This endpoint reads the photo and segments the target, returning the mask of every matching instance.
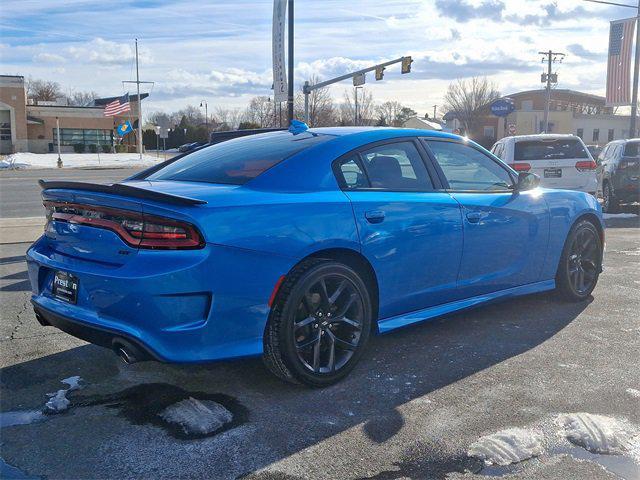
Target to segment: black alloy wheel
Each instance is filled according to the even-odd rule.
[[[313,259],[302,263],[289,274],[280,289],[265,334],[265,364],[278,376],[286,380],[299,382],[318,387],[333,384],[348,374],[360,357],[368,340],[371,328],[371,303],[366,285],[357,273],[348,266],[334,261]]]
[[[573,227],[567,238],[556,278],[557,287],[564,297],[570,300],[582,300],[588,297],[595,287],[601,270],[602,254],[601,238],[595,226],[589,220],[581,220]]]

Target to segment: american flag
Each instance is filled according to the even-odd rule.
[[[630,91],[631,60],[633,41],[635,26],[635,18],[631,18],[623,20],[612,21],[610,25],[609,46],[607,74],[606,99],[607,105],[615,106],[622,105],[627,105],[631,104]]]
[[[104,116],[114,116],[131,110],[129,100],[129,95],[128,93],[120,97],[119,97],[105,106],[104,112]]]

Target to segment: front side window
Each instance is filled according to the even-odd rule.
[[[306,133],[295,135],[285,131],[253,135],[230,140],[207,147],[189,154],[169,164],[144,178],[148,180],[165,180],[212,183],[242,185],[254,178],[281,161],[305,149],[334,138],[329,135]]]
[[[488,192],[511,190],[515,184],[511,174],[503,167],[483,153],[470,146],[451,142],[427,141],[428,144],[444,174],[451,189]]]
[[[361,153],[361,157],[369,178],[372,188],[402,191],[404,190],[415,191],[431,190],[433,186],[423,161],[416,147],[413,142],[408,141],[381,145],[372,148]]]

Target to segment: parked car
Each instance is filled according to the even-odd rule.
[[[580,137],[572,135],[546,134],[510,136],[498,141],[492,148],[492,152],[517,171],[531,172],[540,176],[542,187],[583,191],[595,195],[597,190],[596,163]]]
[[[586,145],[587,149],[594,160],[596,160],[604,147],[597,145]]]
[[[635,139],[612,141],[605,146],[598,158],[598,164],[597,171],[599,191],[602,195],[603,201],[603,211],[616,214],[621,203],[640,202],[640,138]]]
[[[61,181],[41,182],[48,221],[44,235],[27,250],[27,261],[33,304],[38,321],[113,350],[127,362],[146,360],[186,363],[261,355],[269,369],[280,378],[313,386],[330,385],[347,375],[359,360],[372,334],[387,332],[448,313],[502,299],[555,289],[565,300],[580,301],[591,295],[601,270],[604,229],[600,207],[595,198],[583,192],[539,189],[537,175],[513,170],[480,146],[460,136],[434,131],[362,127],[280,131],[242,137],[209,146],[115,184],[103,185]]]
[[[196,149],[197,148],[207,144],[207,142],[193,142],[181,145],[178,149],[179,152],[184,153],[189,152]]]

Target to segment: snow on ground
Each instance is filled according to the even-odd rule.
[[[221,405],[213,401],[206,400],[200,401],[191,397],[168,407],[158,414],[167,422],[180,425],[186,434],[195,434],[202,435],[214,432],[233,420],[233,415],[225,408]]]
[[[610,417],[586,413],[576,413],[572,414],[566,414],[558,416],[558,422],[564,429],[564,433],[567,439],[576,445],[580,446],[593,453],[617,455],[627,453],[632,447],[631,443],[633,435],[630,428],[622,422],[614,418]]]
[[[626,393],[636,398],[640,398],[640,390],[635,389],[631,388],[627,388],[629,389],[626,389]]]
[[[45,405],[45,413],[59,413],[66,410],[70,406],[70,401],[66,398],[66,394],[82,387],[80,383],[82,380],[80,376],[71,376],[60,381],[69,387],[66,389],[61,389],[56,392],[57,393],[47,394],[50,398]]]
[[[138,166],[142,167],[155,165],[164,160],[162,156],[158,157],[154,155],[145,154],[141,161],[137,153],[96,154],[90,153],[64,153],[60,156],[63,162],[63,168],[98,167],[134,167]],[[57,153],[40,154],[24,152],[20,152],[8,156],[0,161],[0,169],[7,168],[27,168],[32,169],[57,168]]]
[[[611,219],[618,218],[616,219],[627,218],[635,218],[639,216],[637,214],[629,213],[619,213],[615,214],[609,213],[603,213],[603,218],[606,219]]]
[[[504,466],[523,461],[542,454],[543,452],[541,435],[534,431],[517,428],[509,428],[483,437],[471,445],[468,451],[468,455],[474,457],[484,460],[487,465],[497,465]]]

